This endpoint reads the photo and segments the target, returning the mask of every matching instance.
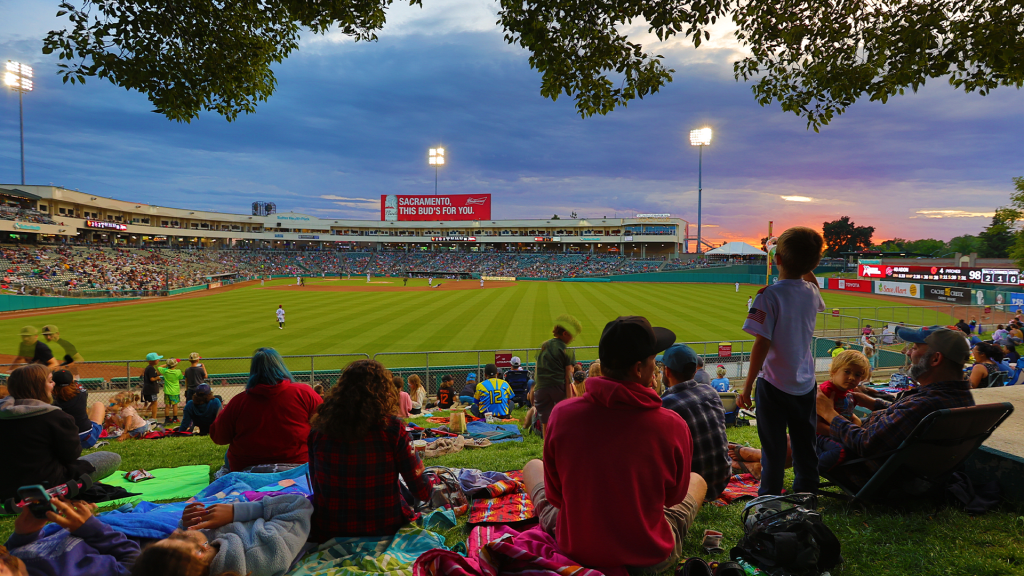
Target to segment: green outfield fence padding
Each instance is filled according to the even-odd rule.
[[[561,281],[566,282],[589,282],[606,283],[611,282],[611,278],[582,278],[568,277],[566,278],[562,278]]]
[[[10,295],[0,295],[0,312],[5,312],[46,308],[68,306],[95,304],[133,300],[137,298],[81,298],[50,296]]]
[[[207,284],[200,285],[182,288],[169,290],[167,295],[175,295],[209,289]]]
[[[607,277],[611,282],[653,282],[676,283],[715,283],[730,284],[738,282],[742,284],[756,284],[763,285],[765,281],[765,274],[734,274],[712,273],[680,272],[656,272],[618,275]]]

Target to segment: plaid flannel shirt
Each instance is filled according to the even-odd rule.
[[[967,380],[938,382],[918,387],[902,394],[898,400],[887,407],[874,412],[859,426],[841,418],[833,419],[830,426],[830,436],[859,457],[868,457],[897,449],[927,415],[941,409],[973,406],[975,404]],[[876,407],[883,403],[876,400]]]
[[[726,486],[732,474],[731,465],[727,452],[728,442],[726,435],[724,407],[717,392],[708,385],[689,380],[678,384],[668,389],[662,400],[664,408],[674,411],[682,417],[689,427],[693,446],[691,470],[701,476],[708,485],[705,501],[717,499]]]
[[[314,510],[310,540],[319,543],[338,536],[390,535],[418,517],[412,504],[401,496],[399,474],[419,501],[428,501],[431,496],[431,486],[424,474],[424,465],[415,454],[403,422],[392,415],[383,427],[371,431],[362,439],[349,441],[332,438],[316,430],[311,431],[308,441],[309,453],[309,469],[313,493]]]

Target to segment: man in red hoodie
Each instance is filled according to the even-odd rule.
[[[653,328],[644,317],[619,317],[605,326],[598,348],[603,377],[587,379],[587,391],[582,397],[566,400],[555,407],[548,422],[543,462],[534,459],[524,467],[524,479],[542,527],[555,535],[560,550],[572,559],[590,568],[628,568],[651,572],[674,571],[682,555],[682,543],[704,499],[706,484],[699,475],[691,473],[692,444],[688,426],[677,413],[664,409],[660,398],[652,388],[655,371],[655,355],[672,345],[676,336],[665,328]]]

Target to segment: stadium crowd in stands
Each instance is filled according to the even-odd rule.
[[[246,250],[131,248],[121,246],[75,245],[22,245],[0,245],[0,270],[4,286],[26,287],[27,292],[102,291],[122,293],[183,288],[226,277],[247,279],[274,276],[322,275],[328,276],[373,274],[445,278],[466,277],[473,275],[543,279],[648,272],[677,268],[675,260],[637,259],[605,254],[547,253],[525,252],[507,253],[485,252],[349,252],[333,250]]]

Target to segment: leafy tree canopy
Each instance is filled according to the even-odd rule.
[[[844,257],[842,253],[862,250],[871,247],[871,238],[874,232],[874,226],[856,226],[847,215],[839,219],[823,223],[823,236],[827,246],[826,255],[832,257]]]
[[[998,86],[1024,86],[1024,4],[1017,0],[885,0],[838,2],[822,0],[592,0],[500,0],[499,19],[507,43],[520,45],[530,53],[529,64],[541,74],[540,93],[547,98],[572,97],[581,117],[606,113],[656,92],[672,80],[674,70],[664,67],[663,59],[620,31],[624,25],[641,19],[660,41],[682,36],[696,47],[711,37],[708,26],[730,17],[738,26],[737,37],[752,53],[733,66],[736,79],[753,82],[753,95],[762,106],[778,101],[783,110],[802,116],[815,131],[863,97],[884,102],[907,89],[915,91],[928,80],[945,77],[955,88],[984,95]],[[83,82],[93,76],[148,95],[158,112],[173,120],[188,122],[206,109],[232,120],[273,95],[277,81],[271,67],[297,49],[301,30],[323,33],[332,27],[357,40],[375,41],[393,0],[243,0],[239,2],[211,2],[207,0],[72,0],[61,2],[57,15],[68,23],[46,35],[43,52],[59,54],[64,82]]]

